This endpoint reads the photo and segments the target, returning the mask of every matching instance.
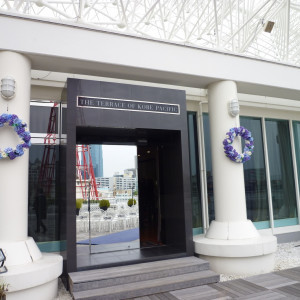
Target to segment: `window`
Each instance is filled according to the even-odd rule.
[[[29,235],[33,237],[42,252],[59,252],[65,250],[65,228],[63,214],[65,208],[64,185],[61,180],[65,180],[60,169],[60,164],[62,160],[61,152],[65,146],[60,145],[59,132],[59,128],[60,106],[47,102],[31,102],[30,111],[30,129],[32,133],[32,145],[29,152],[29,173],[28,218],[28,229]],[[44,140],[50,128],[50,132],[56,133],[56,135]]]
[[[241,125],[250,131],[254,140],[254,149],[253,154],[250,160],[243,164],[244,169],[245,191],[246,195],[247,213],[247,218],[253,221],[257,229],[262,229],[270,227],[270,221],[269,210],[266,179],[265,162],[264,155],[262,133],[261,120],[260,118],[244,117],[240,117],[240,121]]]
[[[209,120],[209,116],[207,113],[203,114],[203,124],[205,145],[205,156],[206,168],[207,184],[207,188],[208,206],[209,222],[210,222],[215,219],[214,203],[213,184],[213,176],[212,163],[211,150],[210,129]]]
[[[202,216],[201,197],[199,165],[198,146],[197,120],[197,114],[194,112],[188,112],[188,126],[189,146],[190,164],[191,186],[192,212],[193,216],[193,235],[203,233]]]
[[[35,105],[31,105],[30,108],[30,131],[33,133],[47,133],[50,114],[52,109],[56,110],[53,116],[53,123],[55,130],[56,135],[58,132],[58,107],[52,108],[53,104],[51,104],[47,103],[43,105],[43,103],[35,103]]]
[[[296,159],[298,175],[298,183],[299,193],[300,191],[300,180],[299,182],[300,176],[300,121],[294,121],[293,123],[294,139],[295,151],[296,155]]]
[[[273,209],[274,226],[277,227],[293,225],[298,224],[296,205],[295,183],[294,178],[292,158],[289,127],[289,122],[285,120],[266,119],[265,123],[266,125],[266,129],[268,152],[270,175],[270,179],[272,199]]]
[[[59,215],[61,210],[61,204],[59,195],[60,191],[58,166],[59,156],[59,145],[53,145],[50,150],[48,145],[41,145],[33,144],[30,149],[29,154],[29,186],[28,219],[28,227],[29,235],[33,237],[42,251],[51,252],[59,252],[61,250],[61,236]],[[55,159],[53,161],[49,161],[50,164],[46,165],[45,160],[43,163],[43,157],[48,154]]]

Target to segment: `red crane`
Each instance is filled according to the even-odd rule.
[[[82,198],[87,201],[90,196],[90,200],[98,200],[98,194],[93,165],[90,150],[90,145],[76,145],[76,183],[76,192],[79,187],[81,190]]]
[[[45,146],[38,179],[38,183],[37,187],[42,189],[46,196],[50,195],[52,184],[54,180],[55,176],[55,172],[56,150],[55,146],[56,142],[56,128],[57,112],[56,114],[58,103],[55,102],[51,108],[46,137],[44,138],[44,142]]]
[[[56,131],[57,109],[58,103],[55,102],[52,108],[51,108],[46,137],[44,138],[44,142],[45,146],[41,165],[38,179],[38,183],[37,187],[42,188],[46,196],[50,196],[51,189],[55,176],[56,148],[55,149],[56,141]],[[88,200],[88,193],[90,193],[90,200],[98,200],[98,193],[90,151],[90,147],[87,145],[76,145],[76,171],[77,175],[76,182],[76,192],[79,187],[81,190],[83,200]]]

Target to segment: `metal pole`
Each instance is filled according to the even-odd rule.
[[[91,182],[89,182],[88,197],[88,205],[89,221],[89,250],[90,254],[92,253],[91,250],[91,227],[90,212],[90,196]]]
[[[266,129],[265,124],[265,119],[263,116],[262,121],[262,127],[263,143],[265,159],[266,176],[267,186],[267,191],[269,207],[269,213],[270,223],[272,231],[272,234],[274,234],[274,226],[273,207],[272,196],[271,181],[270,177],[269,160],[268,154],[267,137]]]

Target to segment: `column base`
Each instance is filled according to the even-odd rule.
[[[26,240],[18,241],[0,241],[0,247],[3,251],[6,257],[5,266],[9,267],[12,266],[25,264],[33,262],[38,260],[42,258],[42,254],[39,249],[32,237],[28,237]]]
[[[263,236],[258,233],[258,237],[253,238],[224,240],[225,239],[213,239],[200,236],[194,236],[195,251],[196,255],[210,262],[210,268],[214,271],[220,274],[237,275],[246,275],[248,276],[258,274],[267,273],[273,271],[275,263],[275,254],[277,247],[277,241],[276,237],[268,235]]]
[[[274,265],[275,253],[261,256],[238,258],[212,257],[213,256],[198,255],[196,256],[207,261],[210,263],[210,269],[219,274],[231,275],[242,276],[250,276],[272,272],[274,269]]]
[[[0,282],[8,284],[7,300],[30,300],[35,299],[52,300],[57,297],[58,287],[58,278],[62,272],[63,259],[62,256],[55,254],[41,253],[37,246],[32,238],[28,238],[27,240],[15,242],[0,242],[0,246],[4,251],[7,258],[5,265],[7,268],[7,272],[0,274]]]
[[[208,232],[206,234],[206,238],[212,239],[229,240],[241,239],[258,238],[259,234],[257,230],[253,224],[251,220],[247,220],[231,222],[221,222],[213,220],[210,225],[209,228]]]

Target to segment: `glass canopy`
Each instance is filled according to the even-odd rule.
[[[188,46],[204,48],[243,55],[295,65],[300,65],[300,0],[102,0],[0,0],[0,13],[10,13],[26,15],[49,19],[54,19],[60,22],[67,22],[83,24],[96,28],[115,31],[138,36],[157,39],[182,44]]]

